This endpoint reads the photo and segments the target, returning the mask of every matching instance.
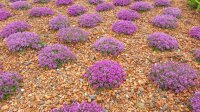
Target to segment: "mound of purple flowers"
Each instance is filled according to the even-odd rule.
[[[173,50],[178,49],[179,46],[177,40],[173,37],[167,34],[159,32],[156,32],[148,36],[148,39],[149,45],[162,51],[167,50]]]
[[[153,7],[149,2],[139,1],[140,2],[135,2],[135,4],[134,4],[130,7],[132,10],[141,11],[147,11],[152,9]]]
[[[170,0],[155,0],[154,5],[157,6],[170,6],[171,4]]]
[[[69,27],[70,20],[66,17],[63,15],[59,15],[53,18],[49,21],[49,25],[50,29],[57,30],[62,29],[60,28],[65,28]]]
[[[26,10],[31,8],[31,5],[26,1],[19,1],[12,3],[11,8],[17,10]]]
[[[200,112],[200,91],[196,91],[195,94],[194,93],[191,99],[190,98],[192,108],[192,112]]]
[[[191,37],[198,39],[200,39],[200,26],[195,26],[194,28],[193,26],[189,33]]]
[[[13,2],[22,1],[27,1],[25,0],[9,0],[9,2]]]
[[[198,49],[194,51],[194,55],[197,61],[200,62],[200,49]]]
[[[94,47],[96,51],[107,54],[116,55],[117,55],[123,51],[125,47],[124,43],[123,43],[116,39],[107,37],[103,37],[99,39],[93,44],[93,48]]]
[[[154,17],[152,21],[151,21],[153,25],[161,28],[176,28],[177,26],[177,18],[173,16],[169,15],[159,15],[155,17]]]
[[[9,49],[10,50],[14,52],[17,51],[21,50],[25,48],[30,47],[36,49],[40,48],[39,47],[40,40],[39,36],[35,33],[31,32],[19,32],[17,33],[12,34],[7,38],[6,39],[6,43]]]
[[[79,25],[82,27],[86,27],[91,28],[97,26],[102,20],[101,16],[98,14],[93,13],[89,14],[86,14],[82,15],[79,19]]]
[[[118,87],[126,80],[126,76],[125,72],[122,67],[121,65],[116,62],[109,60],[102,60],[97,62],[93,65],[87,69],[86,74],[83,74],[83,76],[87,78],[89,82],[93,87],[94,89],[105,88],[114,88]]]
[[[137,30],[137,26],[133,23],[130,21],[126,21],[123,20],[115,22],[112,26],[112,30],[117,33],[121,34],[121,33],[125,34],[130,35],[136,32]]]
[[[197,80],[199,76],[198,75],[198,71],[194,70],[192,67],[187,64],[174,62],[165,62],[167,63],[162,63],[156,64],[154,65],[151,71],[148,75],[149,79],[153,81],[154,83],[159,85],[160,88],[165,89],[169,89],[175,91],[176,93],[181,92],[186,89],[192,86],[194,86],[198,83]]]
[[[45,47],[40,51],[39,52],[38,61],[39,59],[39,65],[43,67],[54,68],[61,67],[62,65],[63,64],[67,62],[68,61],[74,60],[75,58],[75,54],[73,54],[69,48],[63,45],[59,44],[55,44]]]
[[[80,28],[76,27],[67,27],[69,28],[64,28],[59,30],[58,35],[59,36],[61,41],[64,42],[70,43],[70,42],[74,43],[79,42],[84,42],[88,40],[88,35],[89,37],[88,33]]]
[[[110,3],[104,2],[105,3],[98,4],[96,7],[96,11],[100,12],[105,11],[106,11],[110,10],[114,8],[114,5]]]
[[[46,3],[50,2],[50,0],[33,0],[34,3]]]
[[[68,5],[73,3],[73,0],[57,0],[56,3],[58,5]]]
[[[22,79],[18,74],[18,73],[2,72],[0,70],[0,80],[1,78],[0,85],[0,100],[6,99],[14,92],[19,89],[20,85],[20,83]]]
[[[95,102],[94,101],[90,103],[88,102],[84,102],[80,104],[76,102],[75,102],[70,105],[64,104],[63,107],[59,108],[56,108],[51,111],[52,112],[103,112],[103,108]]]
[[[90,4],[94,4],[94,5],[98,4],[103,3],[103,0],[88,0]]]
[[[10,12],[4,9],[0,9],[0,21],[1,21],[5,20],[11,16]]]
[[[133,10],[131,10],[127,9],[129,10],[123,9],[119,11],[117,15],[118,18],[124,20],[132,21],[136,20],[140,18],[140,14],[137,12]]]
[[[14,33],[20,32],[27,31],[31,28],[31,26],[25,22],[21,21],[15,21],[17,22],[13,22],[4,27],[0,33],[0,37],[6,38],[10,35]]]
[[[47,7],[35,7],[33,8],[32,8],[30,12],[30,16],[37,17],[43,16],[52,15],[54,14],[54,11],[51,9]]]
[[[117,6],[126,6],[130,4],[131,2],[131,0],[113,0],[113,4]]]
[[[70,16],[78,16],[84,14],[87,10],[84,6],[75,4],[73,5],[70,7],[69,7],[67,11]]]
[[[173,7],[166,7],[168,8],[164,8],[163,13],[163,14],[167,15],[171,15],[177,18],[179,18],[181,15],[181,10],[179,8]]]

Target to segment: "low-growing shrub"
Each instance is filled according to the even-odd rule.
[[[167,28],[172,29],[177,27],[177,18],[173,16],[169,15],[159,15],[155,17],[154,17],[152,21],[151,22],[153,25],[161,28]]]
[[[125,47],[124,43],[119,41],[119,40],[113,38],[107,37],[103,37],[99,39],[93,44],[93,46],[95,50],[104,54],[108,54],[109,56],[109,54],[113,55],[117,55],[123,51]]]
[[[149,45],[153,47],[154,48],[158,49],[162,51],[167,50],[175,50],[179,48],[179,46],[177,40],[173,37],[167,34],[160,32],[156,32],[154,33],[149,35],[147,40],[148,40]]]
[[[30,4],[26,1],[18,1],[13,3],[12,2],[11,8],[17,10],[26,10],[31,8],[31,4]]]
[[[87,10],[84,6],[75,4],[73,5],[70,7],[69,7],[67,11],[70,16],[78,16],[84,14]]]
[[[123,9],[119,11],[117,15],[118,18],[122,20],[125,20],[132,21],[136,20],[140,18],[140,14],[137,12],[133,10],[128,10],[130,9],[126,10],[128,9]]]
[[[66,17],[63,15],[59,15],[53,18],[49,21],[49,25],[50,29],[57,30],[64,28],[70,27],[69,26],[70,20]]]
[[[196,49],[195,51],[194,49],[194,53],[193,51],[196,61],[200,63],[200,49]]]
[[[117,6],[126,6],[130,4],[131,2],[131,0],[113,0],[113,4]]]
[[[108,11],[109,10],[114,9],[114,5],[110,3],[106,2],[99,4],[96,6],[96,11],[100,12],[104,11]]]
[[[28,1],[26,0],[9,0],[9,2],[13,2],[22,1]]]
[[[199,76],[198,75],[198,71],[194,70],[192,67],[187,64],[174,62],[168,62],[164,63],[161,63],[155,64],[151,70],[151,71],[148,75],[149,79],[153,81],[155,84],[159,85],[160,88],[168,90],[169,89],[175,91],[176,93],[181,92],[186,89],[190,88],[192,86],[196,86],[194,85],[198,84],[197,80]]]
[[[124,34],[131,35],[137,31],[137,26],[133,23],[130,21],[121,20],[116,22],[112,25],[112,30],[117,33],[122,34]]]
[[[171,4],[170,0],[155,0],[154,5],[157,6],[170,6]]]
[[[50,0],[33,0],[33,3],[46,3],[50,2]]]
[[[57,0],[56,3],[58,5],[68,5],[73,3],[73,0]]]
[[[199,112],[200,110],[200,91],[196,91],[193,95],[191,99],[190,100],[192,108],[192,112]]]
[[[59,44],[52,44],[54,45],[50,45],[45,47],[40,51],[39,52],[38,58],[39,62],[39,65],[43,67],[47,67],[51,69],[52,68],[56,68],[60,67],[65,63],[69,61],[70,61],[74,60],[76,56],[75,57],[75,53],[74,55],[69,48],[63,45]]]
[[[191,37],[198,39],[200,39],[200,26],[196,26],[192,27],[192,28],[189,33]]]
[[[12,34],[7,38],[6,39],[6,43],[9,49],[10,50],[14,52],[17,51],[19,51],[25,48],[29,47],[34,49],[38,49],[39,47],[40,40],[39,36],[35,33],[31,32],[19,32],[17,33]]]
[[[5,20],[11,16],[10,12],[4,9],[0,9],[0,21],[1,21]]]
[[[79,25],[82,27],[86,27],[91,28],[97,26],[102,20],[101,16],[98,14],[93,13],[89,14],[86,14],[82,15],[79,19]]]
[[[88,0],[89,3],[92,4],[96,5],[104,2],[103,0]]]
[[[130,7],[132,10],[140,11],[144,12],[142,11],[146,11],[150,10],[154,8],[153,5],[152,6],[149,2],[139,1],[138,2],[134,2],[136,3],[134,4]]]
[[[69,28],[64,28],[59,30],[58,35],[59,36],[61,41],[64,42],[71,43],[84,42],[88,40],[88,35],[89,37],[88,33],[80,28],[76,27],[67,27]]]
[[[163,14],[167,15],[171,15],[177,18],[179,18],[181,15],[181,10],[179,8],[173,7],[166,7],[168,8],[164,8],[163,13]]]
[[[35,7],[31,9],[30,12],[30,16],[35,17],[39,17],[44,16],[53,15],[54,13],[55,12],[51,9],[47,7]]]
[[[121,65],[116,62],[109,60],[103,60],[95,63],[95,64],[88,68],[85,74],[82,75],[87,78],[89,82],[89,84],[91,84],[94,89],[107,88],[115,88],[120,86],[126,79],[126,75],[124,70],[123,69]]]
[[[17,22],[13,22],[4,27],[0,33],[0,37],[6,38],[10,35],[14,33],[20,32],[27,31],[31,28],[31,26],[25,22],[21,21],[15,21]]]
[[[94,101],[92,102],[88,103],[90,102],[84,102],[80,104],[81,103],[74,102],[70,105],[64,104],[62,107],[53,109],[53,110],[50,111],[53,112],[103,112],[103,108],[95,102]]]
[[[186,0],[188,1],[188,5],[193,8],[200,12],[200,1],[196,0]]]

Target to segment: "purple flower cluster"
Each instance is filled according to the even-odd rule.
[[[0,9],[4,7],[4,4],[0,3]]]
[[[198,62],[200,62],[200,49],[196,49],[198,50],[194,50],[194,52],[193,52],[195,57]]]
[[[135,2],[135,4],[134,4],[130,7],[132,10],[141,11],[146,11],[150,10],[154,8],[153,5],[152,6],[149,2],[139,1],[140,2]]]
[[[132,21],[136,20],[140,18],[140,14],[137,12],[133,10],[128,10],[130,9],[126,10],[128,9],[123,9],[119,11],[117,15],[118,18],[124,20]]]
[[[31,32],[19,32],[17,33],[12,34],[7,38],[6,39],[6,43],[9,49],[10,50],[14,52],[17,51],[22,50],[24,48],[30,47],[36,49],[40,48],[39,47],[40,40],[39,36],[35,33]]]
[[[88,0],[90,4],[92,4],[96,5],[104,2],[103,0]]]
[[[121,33],[125,34],[130,35],[136,32],[137,30],[137,26],[133,23],[131,21],[127,21],[122,20],[115,22],[112,26],[112,30],[117,33],[121,34]]]
[[[97,62],[93,65],[87,69],[86,74],[83,74],[83,76],[87,78],[89,82],[93,87],[94,89],[105,88],[114,88],[118,87],[126,80],[126,76],[125,72],[122,67],[121,65],[116,62],[109,60],[102,60]]]
[[[169,15],[159,15],[155,17],[154,17],[152,21],[151,21],[153,25],[161,28],[176,28],[177,26],[177,18],[173,16]]]
[[[101,16],[98,14],[93,13],[89,14],[86,14],[82,15],[79,19],[79,25],[82,27],[86,27],[91,28],[97,26],[102,20]]]
[[[200,39],[200,26],[196,26],[192,27],[192,28],[189,33],[191,37],[198,39]]]
[[[173,37],[167,34],[159,32],[155,32],[155,33],[149,35],[148,38],[149,45],[162,51],[167,50],[174,50],[178,49],[179,46],[177,40]]]
[[[159,85],[160,88],[165,89],[169,89],[175,91],[176,93],[181,92],[186,89],[192,86],[195,86],[198,82],[198,71],[194,70],[192,67],[187,64],[174,62],[165,62],[167,63],[162,63],[156,64],[154,65],[151,71],[148,75],[149,79],[153,81],[154,83]]]
[[[31,28],[31,26],[25,22],[21,21],[15,21],[17,22],[13,22],[4,27],[0,33],[0,37],[6,38],[10,35],[14,33],[20,32],[27,31]]]
[[[31,4],[30,4],[26,1],[18,1],[13,3],[12,2],[11,8],[17,10],[26,10],[31,8]]]
[[[63,45],[59,44],[55,44],[45,47],[40,51],[39,52],[38,61],[39,59],[39,65],[43,67],[54,68],[56,68],[62,66],[62,64],[63,64],[68,61],[74,60],[76,56],[75,57],[75,53],[74,55],[69,48]]]
[[[99,4],[96,6],[96,11],[100,12],[104,11],[108,11],[109,10],[114,9],[114,5],[110,3],[106,2]]]
[[[85,31],[80,28],[76,27],[67,27],[69,28],[64,28],[59,30],[58,35],[59,36],[61,41],[64,42],[71,43],[84,42],[88,40],[88,38],[89,34]]]
[[[70,20],[66,17],[63,15],[59,15],[53,18],[49,21],[49,25],[50,29],[57,30],[62,29],[60,28],[65,28],[69,27]]]
[[[57,0],[56,3],[58,5],[68,5],[73,3],[73,0]]]
[[[200,91],[196,91],[193,95],[191,99],[190,98],[192,108],[192,112],[200,112]]]
[[[163,13],[165,15],[171,15],[177,18],[179,18],[181,15],[181,10],[179,8],[173,7],[166,7],[168,8],[164,8]]]
[[[131,0],[113,0],[113,4],[117,6],[126,6],[130,4],[131,2]]]
[[[0,72],[0,81],[1,79],[0,84],[0,100],[6,99],[14,92],[19,89],[21,80],[22,80],[22,77],[19,76],[18,73],[2,72]]]
[[[0,21],[1,21],[5,20],[11,16],[10,12],[2,8],[1,10],[0,8]]]
[[[9,2],[13,2],[22,1],[27,1],[25,0],[9,0]]]
[[[52,112],[103,112],[103,108],[95,102],[94,101],[90,103],[88,102],[84,102],[80,104],[76,102],[75,102],[70,105],[64,104],[63,107],[59,108],[56,108],[51,111]]]
[[[123,51],[125,47],[124,43],[123,43],[116,39],[107,37],[103,37],[99,39],[93,44],[93,48],[94,47],[96,51],[98,51],[102,53],[114,55],[117,55]]]
[[[46,3],[50,2],[50,0],[33,0],[33,3]]]
[[[155,0],[154,5],[157,6],[170,6],[171,4],[170,0]]]
[[[75,4],[73,5],[70,7],[69,7],[67,11],[70,16],[78,16],[84,14],[87,10],[84,6]]]
[[[51,9],[47,7],[36,7],[32,8],[30,12],[30,16],[37,17],[45,16],[49,15],[53,15],[54,13],[55,12]]]

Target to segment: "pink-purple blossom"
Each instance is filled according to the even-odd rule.
[[[131,2],[131,0],[113,0],[113,4],[117,6],[126,6],[130,4]]]
[[[93,13],[89,13],[91,14],[82,14],[84,15],[80,16],[79,21],[79,25],[82,27],[86,27],[91,28],[97,26],[102,20],[101,16],[99,14]]]
[[[106,2],[99,4],[96,6],[96,11],[100,12],[104,11],[108,11],[109,10],[114,9],[114,5],[110,3]]]
[[[171,5],[171,1],[169,0],[155,0],[154,5],[157,6],[170,6]]]
[[[33,0],[33,3],[47,3],[51,1],[52,0]]]
[[[195,26],[193,27],[192,27],[189,33],[190,36],[197,39],[200,39],[200,26]]]
[[[70,20],[66,17],[63,15],[59,15],[53,18],[49,21],[49,25],[50,29],[57,30],[64,28],[70,27],[69,26]]]
[[[0,21],[2,21],[8,19],[11,15],[12,14],[8,11],[2,8],[0,8]]]
[[[104,2],[103,0],[88,0],[89,3],[92,4],[96,5]]]
[[[200,91],[196,91],[192,96],[192,98],[190,100],[192,108],[192,112],[200,112]]]
[[[39,17],[44,16],[53,15],[54,13],[55,12],[51,9],[47,7],[35,7],[31,9],[30,12],[30,16],[35,17]]]
[[[26,0],[8,0],[9,2],[13,2],[22,1],[28,1]]]
[[[57,0],[56,3],[58,5],[68,5],[73,3],[73,0]]]
[[[163,9],[163,14],[167,15],[171,15],[177,18],[179,18],[181,15],[181,10],[179,8],[173,7],[168,7]]]
[[[26,1],[16,1],[18,2],[13,2],[11,6],[12,9],[19,10],[26,10],[31,8],[31,4]]]
[[[196,51],[195,49],[193,53],[195,57],[195,59],[198,61],[196,62],[200,62],[200,49],[196,49]]]
[[[142,1],[138,1],[140,2],[136,2],[130,7],[132,10],[141,11],[146,11],[150,10],[154,8],[153,5],[152,5],[148,2]]]
[[[127,9],[123,9],[121,10],[117,13],[117,17],[122,20],[125,20],[132,21],[136,20],[140,18],[140,14],[137,12],[133,10]]]
[[[67,9],[67,11],[70,16],[78,16],[84,14],[87,10],[88,9],[84,7],[84,6],[76,4],[75,4],[71,6]]]

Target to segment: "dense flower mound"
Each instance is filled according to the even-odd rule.
[[[146,11],[150,10],[154,8],[153,5],[152,6],[149,2],[139,1],[140,2],[135,2],[135,4],[134,4],[130,7],[132,10],[141,11]]]
[[[93,65],[87,69],[86,74],[83,74],[83,76],[87,78],[89,82],[93,87],[94,89],[107,88],[114,88],[118,87],[126,80],[126,76],[125,72],[122,67],[121,65],[116,62],[109,60],[102,60],[97,62]]]
[[[159,15],[153,18],[155,19],[152,20],[152,24],[155,26],[162,28],[176,28],[177,26],[177,18],[173,16],[169,15]]]
[[[84,6],[76,4],[72,5],[71,7],[69,7],[67,11],[70,16],[78,16],[84,14],[87,10]]]
[[[57,0],[56,3],[58,5],[68,5],[73,3],[73,0]]]
[[[173,7],[166,7],[168,8],[164,8],[163,13],[163,14],[167,15],[171,15],[177,18],[179,18],[181,15],[181,10],[179,8]]]
[[[32,8],[30,12],[30,16],[37,17],[43,16],[52,15],[54,14],[54,11],[51,9],[47,7],[35,7],[33,8]]]
[[[116,55],[117,55],[123,51],[125,47],[124,43],[123,43],[116,39],[107,37],[103,37],[99,39],[93,44],[93,48],[94,47],[96,51],[107,54]]]
[[[3,8],[4,6],[4,4],[0,3],[0,8]]]
[[[89,14],[86,14],[82,15],[79,19],[79,25],[82,27],[86,27],[91,28],[97,26],[102,20],[101,16],[98,14],[93,13]]]
[[[124,20],[132,21],[136,20],[140,18],[140,14],[137,12],[133,10],[128,10],[130,9],[126,10],[128,9],[123,9],[119,11],[117,15],[118,18]]]
[[[133,23],[130,21],[126,21],[123,20],[115,22],[112,26],[112,30],[117,33],[121,34],[121,33],[125,34],[130,35],[136,32],[137,30],[137,26]]]
[[[63,15],[59,15],[53,18],[49,21],[49,25],[50,29],[57,30],[62,29],[60,28],[65,28],[69,27],[70,20],[66,17]]]
[[[194,93],[191,99],[190,98],[192,108],[192,112],[200,112],[200,91],[196,91],[195,94]]]
[[[8,0],[9,2],[13,2],[22,1],[28,1],[26,0]]]
[[[68,61],[74,60],[76,56],[75,57],[75,53],[74,55],[69,48],[63,45],[59,44],[52,44],[54,45],[50,45],[46,47],[45,47],[40,51],[39,52],[38,61],[39,59],[39,65],[43,67],[54,68],[56,68],[62,66],[62,64],[66,63]]]
[[[4,9],[0,9],[0,21],[1,21],[5,20],[11,16],[10,12]]]
[[[148,39],[149,45],[153,47],[162,51],[167,50],[173,50],[178,49],[179,46],[177,40],[173,37],[167,34],[159,32],[156,32],[148,36]]]
[[[36,49],[40,48],[39,47],[40,40],[39,36],[35,33],[31,32],[19,32],[17,33],[12,34],[7,38],[6,39],[6,43],[9,49],[10,50],[14,52],[17,51],[22,50],[24,48],[30,47]]]
[[[106,2],[99,4],[96,6],[96,11],[100,12],[104,11],[108,11],[109,10],[114,9],[114,5],[110,3]]]
[[[170,0],[155,0],[155,1],[154,5],[157,6],[170,6],[171,4]]]
[[[195,26],[194,28],[193,26],[189,33],[191,37],[195,38],[200,39],[200,26]]]
[[[198,49],[194,51],[194,55],[197,61],[200,62],[200,49]]]
[[[19,89],[21,80],[22,80],[22,77],[19,76],[18,73],[2,72],[0,70],[0,80],[1,78],[0,85],[0,100],[6,99],[14,92]]]
[[[94,101],[90,103],[88,102],[84,102],[80,104],[80,103],[75,102],[70,105],[64,104],[63,107],[59,108],[56,108],[51,111],[52,112],[103,112],[103,108],[95,102]]]
[[[30,4],[26,1],[18,1],[13,3],[12,2],[11,8],[17,10],[26,10],[31,8],[31,4]]]
[[[154,83],[159,85],[160,88],[165,89],[169,89],[175,91],[176,93],[181,92],[186,89],[192,86],[194,86],[198,83],[197,81],[199,76],[198,75],[198,71],[194,70],[192,67],[187,64],[174,62],[165,62],[167,63],[162,63],[156,64],[154,65],[151,71],[148,75],[149,79],[153,81]]]
[[[64,28],[59,30],[58,35],[59,36],[61,41],[64,42],[70,43],[83,42],[87,41],[88,39],[89,34],[85,31],[80,28],[76,27],[67,27],[69,28]]]
[[[103,0],[88,0],[90,4],[92,4],[96,5],[104,2]]]
[[[17,22],[13,22],[4,27],[0,33],[0,37],[6,38],[10,35],[14,33],[26,31],[30,29],[32,27],[30,25],[25,22],[21,21],[15,21]]]
[[[50,0],[33,0],[33,3],[46,3],[50,2]]]
[[[126,6],[130,4],[131,2],[131,0],[113,0],[113,4],[117,6]]]

